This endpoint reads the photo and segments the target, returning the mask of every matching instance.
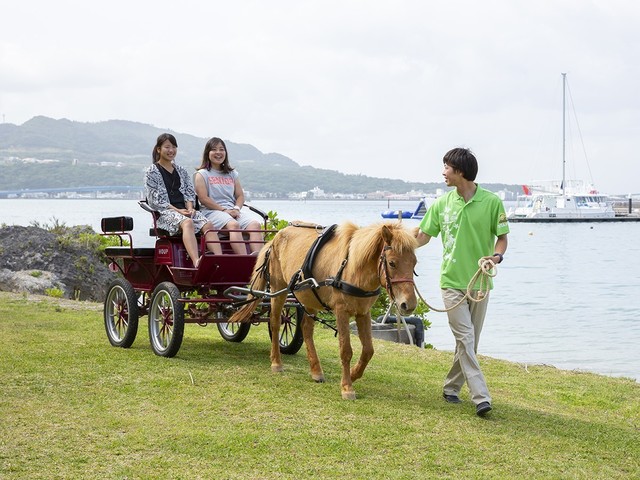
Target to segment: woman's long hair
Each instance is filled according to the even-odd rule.
[[[165,141],[169,140],[172,145],[176,148],[178,148],[177,142],[175,137],[171,134],[167,133],[164,133],[158,136],[156,144],[152,152],[152,163],[154,164],[158,162],[160,158],[159,149]]]
[[[226,145],[223,140],[217,137],[212,137],[206,144],[203,153],[201,166],[197,169],[202,169],[211,170],[212,165],[209,156],[210,151],[216,146],[221,143],[225,151],[225,158],[221,166],[221,171],[224,173],[230,173],[234,168],[230,166],[229,160],[229,156],[228,151]]]

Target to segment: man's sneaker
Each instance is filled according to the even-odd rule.
[[[462,402],[461,401],[460,398],[456,395],[450,395],[443,393],[443,398],[444,398],[446,402],[451,403],[457,404]]]
[[[476,407],[476,414],[481,417],[485,416],[488,412],[492,410],[492,405],[488,402],[480,402]]]

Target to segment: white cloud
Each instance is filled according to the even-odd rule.
[[[557,1],[519,2],[496,0],[483,2],[357,1],[167,1],[110,2],[96,13],[94,5],[72,0],[24,0],[4,10],[0,42],[0,112],[8,122],[19,124],[38,114],[81,121],[128,119],[201,136],[218,136],[287,155],[299,163],[346,172],[430,182],[441,180],[441,157],[451,146],[470,146],[479,157],[481,182],[525,183],[534,178],[559,175],[561,72],[567,72],[594,181],[604,192],[640,192],[634,141],[639,136],[640,102],[637,98],[640,6],[632,1]],[[575,173],[588,179],[587,169]]]

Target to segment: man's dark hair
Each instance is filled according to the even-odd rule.
[[[461,172],[464,178],[470,181],[474,181],[477,175],[478,169],[477,161],[470,149],[464,148],[454,148],[446,153],[443,159],[443,163]]]

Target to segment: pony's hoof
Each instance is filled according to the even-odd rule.
[[[347,400],[356,400],[356,395],[354,391],[349,391],[351,392],[342,392],[342,399]]]
[[[280,373],[284,371],[283,366],[281,365],[272,365],[271,368],[272,372],[276,373]]]
[[[324,383],[325,381],[325,377],[322,375],[312,375],[312,379],[317,383]]]

